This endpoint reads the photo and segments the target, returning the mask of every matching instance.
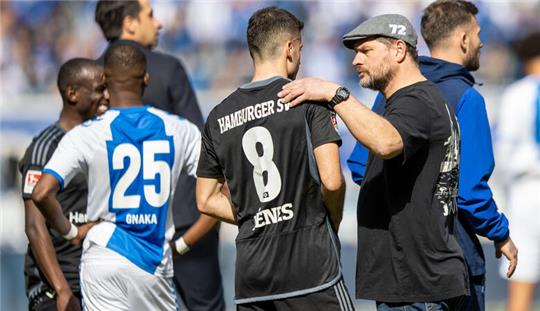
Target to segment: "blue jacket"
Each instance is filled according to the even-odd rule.
[[[499,212],[488,183],[494,168],[494,160],[490,128],[484,100],[478,91],[473,88],[475,81],[466,68],[460,65],[429,57],[420,56],[419,59],[421,72],[428,79],[435,82],[456,112],[461,131],[461,155],[458,200],[458,213],[459,221],[456,235],[461,246],[472,276],[485,275],[485,262],[481,246],[476,234],[486,237],[495,242],[503,241],[509,237],[508,219]],[[361,184],[364,175],[368,152],[367,148],[357,143],[350,157],[347,161],[355,182]],[[372,110],[380,114],[384,113],[385,98],[379,93]]]

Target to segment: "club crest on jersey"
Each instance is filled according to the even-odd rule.
[[[280,222],[289,220],[294,217],[294,213],[292,209],[293,206],[292,203],[287,203],[280,206],[274,207],[269,209],[259,210],[253,217],[255,226],[253,227],[253,231],[264,226],[272,224],[276,224]]]
[[[42,173],[41,171],[37,170],[28,170],[25,177],[23,190],[24,194],[31,194],[34,188],[41,177]]]

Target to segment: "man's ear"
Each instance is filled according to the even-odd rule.
[[[397,40],[395,44],[395,55],[397,62],[401,63],[402,62],[405,60],[407,52],[407,45],[404,41],[398,40]]]
[[[463,54],[467,54],[468,52],[470,42],[470,36],[466,33],[468,32],[462,31],[459,36],[460,42],[460,48],[463,53]]]
[[[137,22],[137,18],[130,16],[126,16],[123,21],[122,26],[122,32],[125,33],[132,34],[136,32]]]
[[[145,88],[146,87],[148,86],[150,81],[150,77],[148,73],[146,72],[143,79],[144,83]]]
[[[292,62],[294,50],[293,42],[290,40],[288,40],[286,46],[286,52],[287,60],[291,60]]]
[[[68,103],[72,105],[74,105],[78,102],[78,98],[79,94],[78,92],[73,86],[69,85],[68,85],[65,91],[65,96],[68,100]]]

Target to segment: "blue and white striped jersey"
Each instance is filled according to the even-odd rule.
[[[127,108],[113,108],[103,115],[79,125],[64,136],[44,171],[54,176],[64,188],[78,172],[84,173],[88,181],[88,198],[87,215],[89,221],[104,220],[89,231],[85,243],[95,243],[116,251],[147,272],[172,277],[172,261],[171,250],[167,242],[171,239],[174,231],[170,206],[178,177],[182,172],[195,176],[196,168],[200,150],[200,133],[196,126],[186,120],[149,106]]]

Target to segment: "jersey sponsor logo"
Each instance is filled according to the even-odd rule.
[[[28,170],[25,177],[23,190],[24,194],[31,194],[34,188],[40,179],[42,174],[42,172],[38,170]]]
[[[157,224],[157,218],[156,214],[127,214],[126,217],[126,223],[129,224]]]
[[[71,223],[78,224],[82,224],[87,223],[87,215],[86,213],[74,212],[70,211],[68,217],[69,215],[69,220]]]
[[[294,213],[292,209],[293,207],[292,203],[286,203],[286,204],[268,209],[260,210],[253,216],[255,225],[252,230],[255,230],[264,226],[272,224],[276,224],[283,221],[288,221],[294,217]]]
[[[276,100],[278,101],[271,100],[261,103],[246,107],[225,116],[217,119],[220,129],[220,134],[222,134],[229,130],[242,125],[248,122],[266,117],[281,112],[289,110],[289,104],[284,104],[281,99]]]

